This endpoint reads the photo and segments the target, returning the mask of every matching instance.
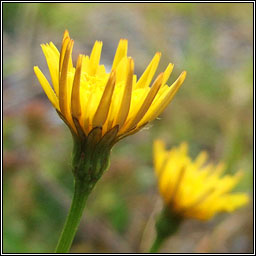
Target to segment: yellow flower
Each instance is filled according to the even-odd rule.
[[[163,142],[157,139],[154,144],[154,159],[155,171],[158,178],[159,191],[164,200],[165,204],[170,211],[184,218],[194,218],[202,220],[206,220],[209,219],[219,212],[230,212],[248,203],[248,196],[244,193],[229,193],[239,181],[241,177],[241,171],[235,174],[234,176],[228,175],[221,176],[225,168],[223,163],[216,165],[209,163],[206,164],[207,159],[207,155],[204,151],[199,154],[194,161],[188,156],[188,147],[186,143],[182,143],[179,147],[167,151]]]
[[[100,65],[100,58],[102,47],[102,42],[96,41],[91,52],[90,56],[80,54],[78,57],[76,67],[73,66],[72,59],[72,52],[74,41],[70,39],[68,31],[65,31],[60,52],[58,50],[52,42],[41,45],[47,62],[52,82],[52,87],[38,67],[34,67],[35,73],[46,94],[58,113],[75,135],[87,137],[95,127],[99,128],[96,136],[102,137],[109,131],[115,128],[115,141],[135,132],[154,119],[166,108],[176,93],[186,77],[186,72],[182,72],[178,79],[169,87],[166,83],[173,69],[173,64],[170,63],[164,72],[159,74],[150,88],[151,82],[154,76],[159,63],[161,54],[157,52],[139,80],[134,73],[134,62],[132,58],[127,56],[128,41],[125,39],[121,39],[117,48],[113,62],[111,72],[107,73],[104,65]]]

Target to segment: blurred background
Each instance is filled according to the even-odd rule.
[[[74,54],[74,62],[79,53],[89,54],[95,40],[103,40],[102,64],[111,65],[118,42],[120,38],[127,38],[129,42],[128,54],[135,59],[135,72],[140,76],[156,51],[162,51],[162,57],[157,74],[171,62],[175,64],[174,70],[168,84],[172,83],[184,69],[188,72],[186,81],[164,113],[147,128],[132,136],[126,138],[115,146],[112,152],[110,169],[106,172],[96,186],[88,201],[83,220],[70,252],[76,253],[83,252],[144,252],[148,250],[154,237],[154,219],[161,209],[162,202],[158,194],[152,163],[152,141],[157,138],[164,139],[169,148],[183,141],[188,141],[190,145],[190,154],[194,157],[203,149],[208,150],[211,160],[216,163],[222,159],[227,165],[227,173],[234,173],[240,169],[244,169],[245,175],[236,190],[249,193],[252,198],[253,180],[253,3],[201,3],[169,3],[149,4],[141,3],[125,4],[81,3],[77,4],[61,3],[3,3],[3,50],[4,56],[3,95],[3,109],[4,119],[3,128],[4,148],[3,219],[4,223],[3,236],[4,253],[48,253],[54,250],[68,211],[73,191],[73,178],[70,170],[71,162],[72,138],[67,127],[61,121],[45,95],[33,72],[33,66],[38,65],[48,76],[48,69],[39,44],[52,41],[60,48],[63,33],[66,28],[75,41]],[[160,252],[185,253],[253,253],[253,203],[252,199],[248,205],[232,214],[220,214],[208,223],[191,220],[185,221],[177,234],[166,241]]]

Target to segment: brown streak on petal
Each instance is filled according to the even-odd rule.
[[[65,55],[65,51],[66,53],[68,43],[70,42],[70,38],[68,34],[67,35],[65,30],[62,42],[62,45],[60,53],[59,64],[59,76],[61,76],[62,66],[63,66],[63,62]]]
[[[92,122],[93,127],[98,126],[103,126],[107,118],[114,90],[115,84],[115,71],[114,69],[111,73],[107,83],[99,104]]]
[[[148,110],[158,92],[161,86],[163,77],[163,73],[160,73],[158,77],[157,77],[148,94],[138,112],[126,129],[134,128],[137,124],[143,117]]]
[[[180,87],[183,83],[186,77],[186,71],[183,71],[176,81],[173,83],[169,89],[169,91],[165,97],[162,102],[163,102],[160,107],[156,111],[152,118],[149,119],[149,122],[156,118],[157,116],[161,114],[171,101],[172,99],[175,95],[179,89]]]
[[[76,70],[73,83],[71,99],[71,112],[74,117],[78,118],[81,116],[81,112],[80,95],[80,85],[81,77],[82,65],[82,61],[83,55],[79,55],[77,62]]]
[[[120,107],[117,118],[116,123],[117,124],[118,124],[121,128],[124,123],[128,115],[130,107],[131,101],[132,90],[133,80],[134,67],[134,63],[133,59],[129,57],[128,60],[128,65],[127,69],[128,69],[126,82],[125,89],[124,89],[122,101]]]
[[[60,109],[62,113],[65,117],[67,117],[68,111],[68,102],[67,84],[68,80],[67,82],[68,67],[74,42],[73,40],[70,40],[66,50],[65,55],[63,62],[63,66],[62,68],[60,80],[59,97],[59,101]]]

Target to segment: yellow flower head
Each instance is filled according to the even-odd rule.
[[[244,193],[229,193],[239,181],[241,177],[241,172],[236,173],[234,176],[228,175],[221,176],[224,170],[224,164],[222,163],[216,165],[210,164],[206,164],[207,156],[206,152],[201,152],[194,161],[188,156],[188,147],[186,143],[182,143],[179,147],[167,151],[163,142],[158,140],[154,144],[154,161],[156,176],[157,174],[160,193],[164,200],[167,207],[171,211],[179,216],[186,218],[194,218],[202,220],[206,220],[211,218],[217,213],[222,211],[229,212],[234,211],[235,209],[244,205],[248,202],[248,196]]]
[[[164,72],[159,74],[150,87],[150,85],[156,71],[161,54],[157,52],[139,80],[134,73],[134,62],[132,58],[127,56],[128,41],[125,39],[121,39],[117,48],[113,62],[111,72],[107,73],[104,65],[100,65],[100,59],[102,47],[102,42],[96,41],[91,52],[90,56],[84,55],[79,55],[77,60],[76,67],[73,66],[72,59],[72,51],[74,42],[69,36],[68,31],[65,31],[60,52],[58,50],[52,42],[41,45],[48,65],[52,82],[52,87],[44,75],[37,66],[33,68],[38,79],[49,99],[61,117],[69,127],[74,135],[86,137],[97,127],[97,136],[101,138],[110,131],[115,130],[115,141],[135,132],[154,119],[166,108],[176,93],[186,77],[186,72],[182,72],[178,79],[169,87],[166,83],[173,69],[173,64],[170,63]]]

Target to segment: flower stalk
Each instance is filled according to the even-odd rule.
[[[108,168],[111,149],[114,144],[115,137],[118,130],[118,127],[113,128],[100,139],[101,128],[97,127],[90,132],[88,136],[79,137],[73,134],[73,139],[74,143],[73,152],[72,169],[75,182],[75,190],[70,210],[65,223],[55,251],[57,253],[65,253],[69,252],[71,246],[79,225],[85,206],[88,197],[95,185],[102,175]],[[78,131],[81,128],[77,127]]]
[[[52,84],[49,82],[38,66],[34,67],[35,74],[49,99],[60,117],[70,129],[74,142],[72,168],[75,181],[75,192],[69,213],[57,247],[56,252],[68,252],[72,243],[82,215],[88,196],[97,182],[108,167],[111,148],[120,140],[139,131],[146,125],[160,115],[172,100],[186,78],[186,71],[183,71],[171,86],[166,85],[172,72],[174,64],[170,63],[165,70],[158,75],[153,81],[162,53],[157,52],[139,79],[134,72],[134,62],[132,58],[127,56],[128,40],[122,38],[118,45],[111,70],[108,74],[104,65],[100,64],[100,60],[103,42],[96,41],[90,55],[79,54],[76,65],[73,65],[72,54],[74,43],[66,29],[63,36],[60,52],[52,42],[41,45],[49,70]]]
[[[82,182],[78,180],[75,180],[75,189],[72,201],[72,204],[68,215],[64,226],[60,237],[55,251],[57,253],[68,253],[72,244],[74,238],[81,220],[81,219],[85,206],[89,193],[90,195],[91,189]]]
[[[167,238],[176,233],[179,228],[182,221],[182,218],[172,213],[171,213],[169,209],[163,209],[163,210],[157,220],[155,225],[156,231],[156,237],[153,244],[152,245],[149,252],[154,253],[158,252],[163,243]]]

